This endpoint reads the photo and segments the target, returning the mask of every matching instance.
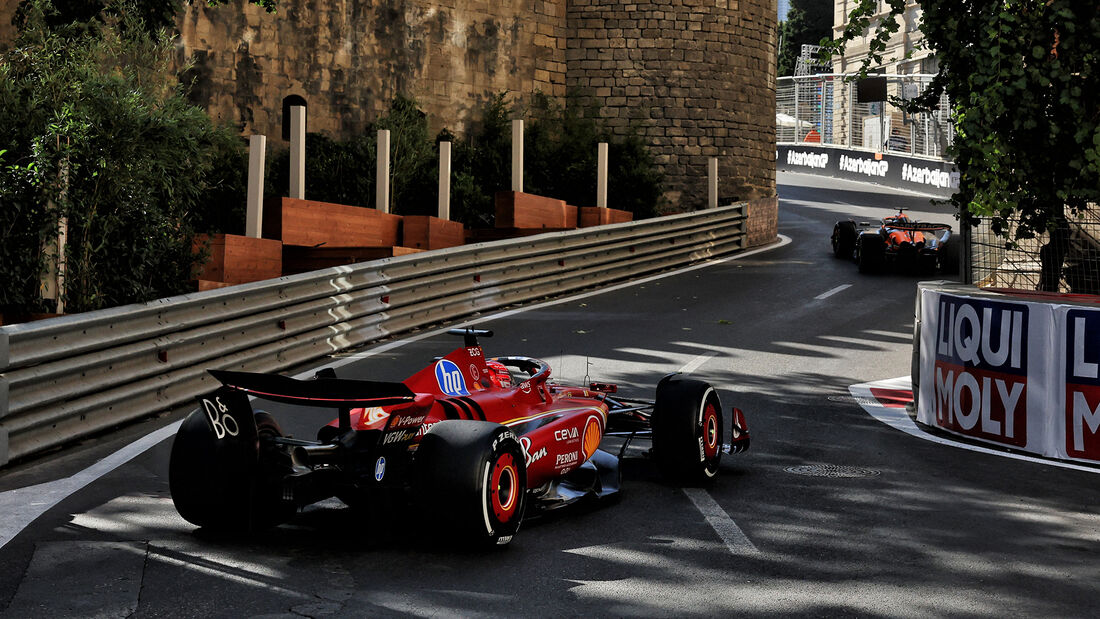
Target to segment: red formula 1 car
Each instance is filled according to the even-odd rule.
[[[170,465],[170,490],[177,510],[189,523],[217,530],[245,530],[273,526],[292,517],[298,508],[335,496],[354,507],[397,494],[426,513],[448,515],[432,522],[446,527],[451,539],[474,544],[507,545],[526,516],[586,499],[605,497],[619,492],[619,462],[631,439],[651,438],[653,459],[675,482],[698,485],[716,477],[722,454],[745,451],[750,441],[743,413],[734,408],[729,443],[723,443],[723,416],[717,392],[705,382],[669,374],[657,384],[655,402],[618,397],[614,385],[563,386],[550,381],[551,368],[541,360],[524,357],[486,358],[476,338],[493,334],[486,330],[458,329],[450,332],[465,337],[464,345],[400,383],[337,379],[331,370],[306,381],[275,375],[211,370],[223,386],[200,399],[200,407],[185,419],[173,443]],[[286,437],[270,414],[253,410],[250,398],[339,410],[339,418],[320,429],[316,441]],[[617,456],[599,449],[606,435],[625,438]]]
[[[831,238],[833,253],[838,258],[853,259],[857,262],[861,273],[876,273],[891,265],[906,271],[921,274],[931,274],[942,268],[946,270],[957,269],[957,259],[952,251],[948,249],[947,241],[951,236],[952,227],[948,224],[919,222],[912,220],[904,213],[901,208],[896,216],[883,218],[877,230],[871,230],[872,223],[849,220],[835,223]]]

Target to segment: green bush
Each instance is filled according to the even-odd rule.
[[[380,128],[391,131],[390,178],[390,212],[401,215],[435,215],[437,210],[438,151],[429,135],[427,117],[417,108],[416,100],[400,95],[395,98],[386,114],[368,127],[364,133],[344,140],[335,140],[322,134],[311,133],[307,135],[305,163],[306,199],[375,208],[377,132]],[[289,152],[281,149],[272,158],[267,194],[285,195],[289,186]]]
[[[608,142],[608,165],[609,207],[629,211],[638,219],[654,216],[662,200],[663,178],[640,137],[633,131],[618,139],[600,123],[599,107],[590,100],[567,96],[563,105],[540,93],[536,93],[531,103],[521,114],[526,118],[524,163],[526,192],[557,198],[578,206],[595,206],[597,194],[597,146],[599,142]]]
[[[511,187],[511,117],[529,117],[525,130],[525,192],[562,199],[577,206],[596,204],[596,155],[598,141],[609,141],[609,185],[614,193],[610,206],[632,212],[637,219],[655,215],[662,199],[662,178],[642,140],[634,132],[617,139],[600,126],[598,106],[572,97],[563,105],[539,93],[524,109],[511,105],[504,93],[489,97],[476,124],[463,139],[444,129],[434,139],[429,136],[427,118],[413,99],[398,95],[385,115],[369,126],[364,134],[337,141],[321,134],[309,134],[306,143],[306,199],[375,208],[376,129],[391,129],[391,212],[404,215],[434,215],[437,211],[438,141],[452,141],[451,219],[473,228],[493,227],[495,194]],[[284,196],[289,183],[289,154],[285,150],[273,155],[267,193]]]
[[[0,229],[5,230],[0,270],[14,285],[5,287],[0,302],[7,309],[38,310],[38,280],[47,267],[42,249],[55,232],[61,216],[68,218],[65,310],[77,312],[185,293],[193,270],[192,240],[197,229],[216,230],[232,217],[228,204],[239,210],[243,197],[244,144],[231,129],[215,127],[204,111],[188,103],[174,71],[172,41],[164,32],[148,33],[129,12],[100,22],[50,28],[45,18],[50,3],[37,0],[27,9],[24,29],[11,50],[0,57],[0,121],[7,127],[0,150],[6,150],[0,181]]]

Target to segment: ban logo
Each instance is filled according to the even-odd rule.
[[[435,365],[435,374],[440,390],[445,394],[453,396],[462,396],[469,395],[463,375],[457,365],[451,361],[446,359],[442,359]]]

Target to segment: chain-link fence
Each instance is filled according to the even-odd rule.
[[[816,143],[879,152],[886,152],[942,159],[954,136],[947,96],[941,97],[937,109],[929,113],[909,114],[888,101],[865,103],[857,102],[857,82],[839,74],[818,74],[818,75],[778,78],[776,119],[777,141],[781,143]],[[930,74],[875,76],[885,78],[887,95],[908,99],[918,96],[933,78]]]
[[[970,230],[970,272],[973,283],[981,287],[1005,288],[1094,295],[1100,294],[1100,207],[1091,204],[1088,209],[1071,218],[1065,228],[1030,239],[1018,241],[1012,249],[1006,249],[1006,239],[993,234],[988,220],[984,220]],[[1013,236],[1011,221],[1009,239]]]

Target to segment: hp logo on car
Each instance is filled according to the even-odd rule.
[[[381,482],[384,478],[386,466],[386,459],[383,457],[379,457],[376,462],[374,474],[376,481]]]
[[[439,386],[442,392],[448,395],[455,396],[462,396],[469,395],[462,373],[456,364],[447,359],[443,359],[438,362],[435,367],[435,374]]]

